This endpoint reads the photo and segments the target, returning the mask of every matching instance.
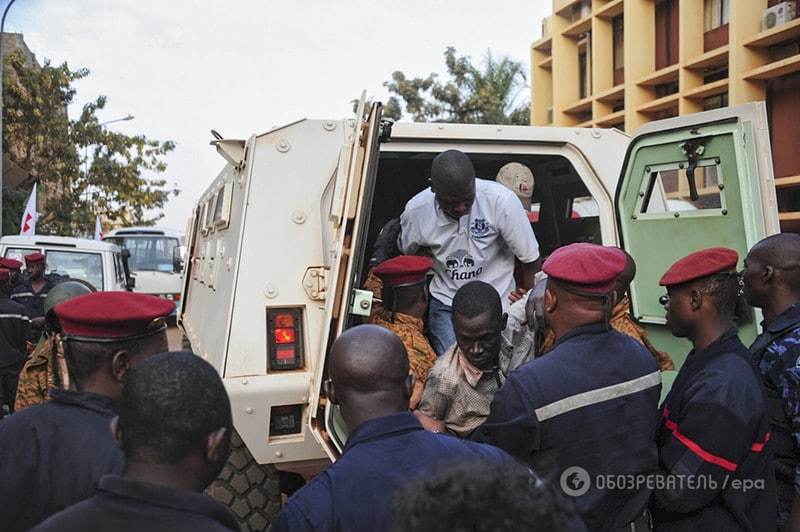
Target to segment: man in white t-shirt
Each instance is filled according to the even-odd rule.
[[[468,156],[457,150],[448,150],[438,155],[433,161],[431,169],[431,187],[420,192],[408,202],[400,218],[401,228],[398,246],[402,254],[430,254],[434,261],[434,276],[430,286],[431,298],[428,321],[429,336],[435,351],[440,355],[455,342],[451,319],[452,298],[460,287],[473,280],[480,280],[492,285],[501,296],[505,309],[509,303],[508,297],[516,290],[523,294],[533,287],[535,274],[539,267],[539,251],[537,242],[526,214],[517,196],[501,184],[476,178],[474,168]],[[516,287],[514,279],[515,258],[520,262],[522,273],[522,286]]]

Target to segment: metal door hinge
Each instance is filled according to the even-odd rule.
[[[325,300],[328,283],[328,276],[329,268],[322,266],[317,267],[311,267],[307,268],[302,281],[303,287],[307,295],[311,300],[320,301]]]

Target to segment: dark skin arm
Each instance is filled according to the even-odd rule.
[[[512,303],[517,301],[523,297],[534,285],[535,281],[535,274],[541,270],[541,258],[529,263],[524,263],[516,259],[517,264],[519,265],[522,276],[522,282],[523,286],[516,289],[509,294],[509,299]]]

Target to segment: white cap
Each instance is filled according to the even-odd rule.
[[[534,177],[531,170],[526,166],[520,163],[515,162],[511,162],[500,168],[496,180],[498,182],[514,192],[518,196],[526,211],[530,211],[531,205],[531,200],[533,193],[535,184]]]

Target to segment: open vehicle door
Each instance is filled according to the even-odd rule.
[[[665,311],[658,298],[666,292],[658,284],[659,278],[673,262],[689,253],[708,247],[723,246],[735,249],[742,260],[750,247],[767,235],[779,232],[773,173],[765,107],[763,101],[649,123],[637,131],[628,148],[615,199],[620,237],[623,246],[637,261],[637,275],[631,287],[631,313],[646,328],[654,344],[671,355],[678,369],[692,347],[687,340],[673,337],[665,325]],[[740,326],[740,336],[746,344],[755,337],[758,318]],[[671,386],[675,373],[664,373],[664,394]]]
[[[351,325],[353,314],[368,316],[372,299],[359,299],[354,289],[360,287],[362,279],[358,279],[359,265],[363,263],[366,244],[366,233],[368,228],[377,168],[382,105],[378,103],[372,103],[365,119],[365,103],[363,94],[357,110],[352,139],[348,152],[341,155],[329,218],[335,228],[337,247],[329,275],[329,288],[326,297],[326,314],[331,317],[322,346],[327,350],[334,339]],[[343,448],[346,432],[337,407],[320,397],[326,364],[318,364],[315,370],[310,399],[311,429],[331,459],[335,459]]]

